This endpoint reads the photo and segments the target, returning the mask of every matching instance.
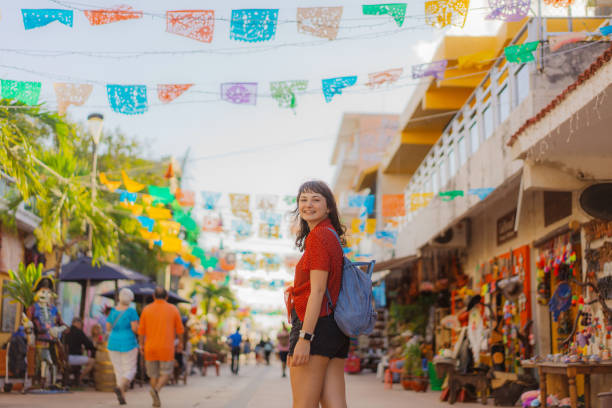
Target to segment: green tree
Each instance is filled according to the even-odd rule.
[[[34,297],[35,295],[32,289],[37,281],[42,276],[42,263],[37,266],[30,264],[27,267],[21,262],[17,271],[10,270],[8,272],[10,279],[5,281],[4,286],[5,284],[11,298],[22,305],[24,311],[35,302]]]
[[[200,295],[202,299],[200,305],[206,317],[211,312],[217,317],[219,321],[226,317],[233,310],[235,310],[236,299],[234,294],[228,286],[223,285],[219,286],[214,283],[208,283],[196,282],[191,297]]]
[[[75,146],[82,138],[76,126],[67,122],[58,115],[44,110],[40,107],[31,107],[2,99],[0,103],[0,168],[15,180],[15,193],[4,213],[3,220],[14,219],[15,211],[22,202],[26,202],[34,206],[35,213],[42,219],[35,232],[40,250],[52,254],[57,264],[56,275],[60,273],[60,261],[64,254],[84,250],[87,245],[87,227],[93,230],[92,254],[94,259],[113,259],[113,249],[116,245],[120,229],[99,201],[93,202],[88,184],[81,177],[88,173],[88,163],[77,156]]]

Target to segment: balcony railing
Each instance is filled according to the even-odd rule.
[[[480,146],[494,134],[495,130],[509,118],[515,110],[529,95],[532,90],[531,75],[537,68],[534,63],[518,64],[509,63],[502,55],[493,65],[464,105],[453,117],[444,130],[442,135],[423,160],[405,188],[406,202],[410,202],[411,193],[431,193],[435,195],[444,190],[460,169],[479,150]],[[520,44],[538,39],[538,19],[532,19],[519,31],[509,45]],[[412,219],[417,212],[409,212],[406,221]],[[543,38],[553,34],[544,32]],[[542,25],[546,28],[546,22]]]

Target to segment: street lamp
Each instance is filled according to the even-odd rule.
[[[93,142],[93,149],[91,179],[91,183],[92,205],[95,205],[95,202],[97,194],[97,183],[96,178],[97,174],[97,151],[103,127],[103,115],[99,113],[93,113],[88,115],[87,122],[88,130]],[[90,224],[88,237],[89,247],[89,255],[92,256],[93,234],[93,228]]]

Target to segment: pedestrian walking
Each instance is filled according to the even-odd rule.
[[[120,405],[126,405],[125,394],[137,371],[138,355],[138,340],[136,335],[138,328],[138,315],[135,309],[130,306],[134,298],[133,292],[129,288],[124,288],[120,290],[118,297],[119,301],[116,307],[112,309],[106,319],[106,330],[109,335],[107,346],[109,352],[109,356],[114,370],[116,382],[116,386],[114,390]]]
[[[282,327],[277,336],[277,348],[281,362],[282,366],[282,378],[286,377],[286,373],[287,359],[289,348],[289,331],[285,323],[282,321]]]
[[[238,375],[239,367],[239,359],[240,357],[242,337],[240,333],[240,328],[238,327],[234,333],[228,337],[231,349],[231,371],[234,375]]]
[[[263,358],[263,355],[264,351],[263,351],[265,343],[264,342],[262,338],[256,345],[254,349],[255,353],[256,363],[256,365],[258,365],[262,362]]]
[[[264,343],[264,358],[265,356],[266,365],[270,365],[270,357],[274,348],[273,344],[270,339],[266,339]]]
[[[245,361],[247,364],[250,358],[251,350],[251,344],[249,339],[247,338],[246,338],[243,343],[243,353],[245,357]]]
[[[294,408],[335,407],[346,407],[344,373],[344,365],[349,349],[349,339],[339,328],[334,319],[333,311],[339,295],[342,277],[343,253],[339,240],[344,241],[345,228],[340,222],[335,199],[329,187],[323,181],[309,181],[300,186],[297,197],[297,206],[294,213],[299,225],[295,244],[304,253],[295,268],[294,287],[287,288],[286,295],[288,312],[292,320],[289,345],[289,363]]]
[[[144,353],[146,372],[150,379],[150,392],[154,407],[161,407],[159,393],[173,372],[174,364],[175,350],[181,352],[183,345],[179,336],[184,333],[184,329],[178,309],[167,302],[167,291],[161,287],[156,287],[154,293],[154,302],[146,306],[142,312],[138,329],[140,348]]]

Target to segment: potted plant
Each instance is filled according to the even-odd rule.
[[[421,355],[419,346],[416,344],[412,344],[407,347],[405,354],[404,361],[404,367],[402,383],[405,389],[412,389],[414,390],[417,386],[416,376],[416,371],[420,366],[420,357]]]
[[[413,389],[418,392],[425,392],[427,389],[429,384],[429,380],[427,376],[426,377],[425,372],[422,367],[421,364],[418,364],[414,372],[415,379],[414,382],[414,387]]]

